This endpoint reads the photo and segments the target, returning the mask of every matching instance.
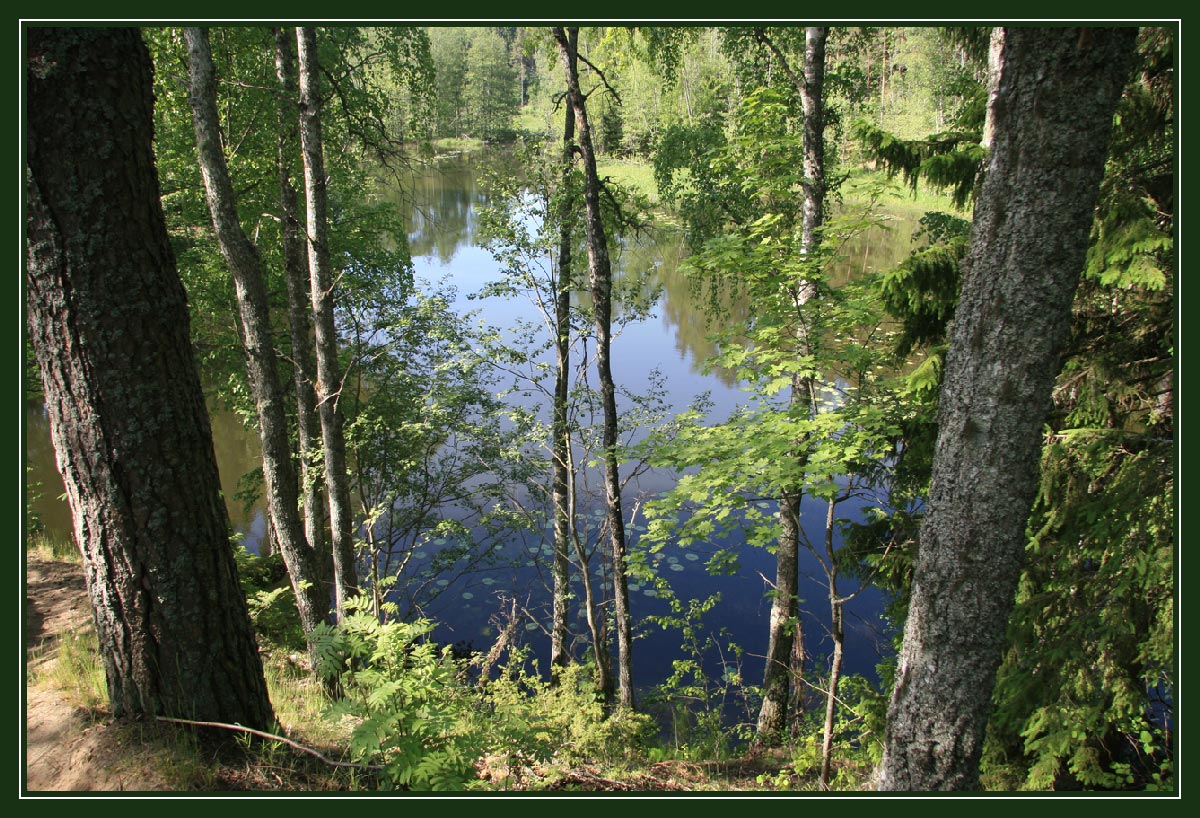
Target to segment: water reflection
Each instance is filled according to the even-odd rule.
[[[702,293],[680,268],[688,253],[679,230],[662,229],[622,245],[615,257],[618,280],[627,284],[632,301],[650,302],[651,314],[625,326],[613,349],[614,376],[621,385],[636,392],[645,388],[655,370],[665,375],[673,410],[682,412],[699,393],[710,393],[713,418],[724,419],[746,396],[730,373],[702,371],[702,363],[714,354],[710,305],[727,325],[744,321],[753,306],[732,292]],[[384,197],[409,211],[408,238],[418,280],[449,282],[457,289],[457,309],[478,311],[486,323],[502,327],[531,318],[529,304],[518,298],[466,299],[500,276],[496,262],[487,250],[476,245],[479,209],[484,203],[478,180],[481,156],[461,156],[414,170],[400,185],[384,189]],[[768,608],[765,577],[774,575],[773,557],[763,549],[743,548],[742,568],[737,577],[711,577],[702,569],[710,552],[728,543],[715,542],[696,548],[667,550],[652,558],[683,596],[697,597],[720,591],[724,598],[715,626],[722,626],[753,655],[764,653]],[[501,588],[536,589],[546,545],[539,532],[511,546],[526,553],[520,564],[494,568],[458,583],[445,580],[446,615],[458,614],[453,637],[486,642],[489,615],[495,611],[494,591]],[[232,523],[253,546],[263,534],[261,503],[248,507],[238,500],[239,481],[260,466],[259,442],[235,414],[217,411],[212,414],[214,445]],[[56,499],[62,491],[49,441],[48,424],[40,406],[26,406],[26,458],[34,470],[31,479],[44,485],[35,508],[50,531],[70,537],[70,512]],[[897,264],[908,251],[917,217],[889,217],[885,227],[856,235],[844,248],[833,275],[844,279],[853,271],[881,271]],[[874,643],[879,607],[878,594],[861,596],[847,617],[861,616],[847,662],[846,672],[872,674],[877,655]],[[669,674],[673,635],[649,635],[635,661],[640,679],[659,680]],[[820,635],[825,613],[824,589],[813,580],[802,586],[812,618],[810,653],[823,656]],[[651,586],[634,588],[636,618],[662,612]],[[670,488],[671,475],[649,474],[641,485],[646,492]],[[823,506],[804,507],[805,519],[823,519]],[[643,529],[632,527],[633,549]],[[579,292],[579,303],[587,303],[588,293]],[[806,573],[821,576],[814,563]]]

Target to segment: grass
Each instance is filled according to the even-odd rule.
[[[42,532],[33,532],[28,535],[27,542],[27,551],[32,558],[49,561],[80,563],[82,559],[78,550],[72,541],[55,538]]]
[[[472,152],[481,150],[483,146],[482,140],[476,138],[462,137],[447,137],[434,140],[432,144],[437,155]]]
[[[597,170],[600,177],[609,177],[620,184],[646,196],[652,204],[657,204],[659,200],[658,192],[654,177],[652,166],[648,163],[627,161],[608,156],[598,157]]]
[[[925,185],[919,186],[915,194],[910,187],[904,184],[900,176],[889,179],[885,172],[862,167],[853,169],[839,191],[846,207],[850,208],[866,204],[872,195],[878,195],[878,202],[881,207],[894,214],[918,216],[930,211],[941,211],[954,213],[964,218],[970,218],[970,209],[961,212],[955,208],[951,196],[940,193]]]
[[[28,668],[28,682],[31,687],[51,689],[61,691],[74,706],[91,710],[108,707],[108,698],[105,673],[94,628],[89,624],[85,629],[72,633],[64,633],[40,651],[40,655],[31,656]]]
[[[263,654],[264,672],[270,697],[278,722],[289,738],[307,746],[335,751],[348,745],[351,728],[346,724],[330,720],[326,715],[331,700],[319,682],[298,664],[299,656],[271,649]]]

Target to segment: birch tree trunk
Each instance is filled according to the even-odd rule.
[[[341,370],[337,353],[337,337],[333,306],[334,285],[328,243],[327,192],[322,139],[319,65],[315,29],[301,26],[297,30],[300,100],[300,133],[303,156],[306,194],[308,251],[312,307],[315,330],[317,381],[316,388],[321,425],[333,555],[336,614],[339,620],[344,616],[346,601],[358,592],[351,502],[342,415],[338,406],[341,384]]]
[[[552,666],[565,666],[569,660],[566,643],[569,637],[569,557],[573,522],[570,505],[570,473],[569,466],[571,441],[568,423],[571,336],[570,305],[573,278],[572,267],[573,203],[569,194],[571,173],[574,163],[575,121],[573,111],[566,111],[564,117],[564,126],[559,218],[559,240],[555,303],[555,328],[556,374],[551,432],[552,438],[552,493],[554,513],[553,594],[550,662]],[[575,43],[573,39],[570,44],[573,54]]]
[[[307,252],[295,188],[292,182],[292,159],[298,148],[298,104],[296,80],[294,31],[278,27],[275,31],[275,64],[280,93],[278,151],[278,167],[280,191],[280,214],[283,261],[289,309],[289,323],[297,414],[297,432],[300,466],[300,482],[306,537],[313,551],[318,576],[327,599],[331,596],[333,571],[322,475],[318,475],[314,464],[321,445],[321,428],[315,388],[316,370],[312,337],[311,306]]]
[[[763,699],[755,731],[760,741],[773,741],[782,735],[788,725],[788,705],[792,683],[803,671],[803,635],[798,609],[798,583],[800,514],[803,486],[792,486],[783,491],[779,499],[780,530],[776,554],[777,570],[770,617],[768,647],[764,672]],[[763,34],[762,39],[778,58],[782,68],[794,84],[802,102],[804,137],[804,164],[801,252],[807,254],[816,248],[824,216],[824,138],[823,87],[827,28],[811,27],[806,30],[806,49],[803,76],[794,72],[781,51]],[[815,383],[811,377],[793,376],[790,399],[793,411],[815,412]],[[793,297],[798,314],[817,296],[813,281],[796,281]],[[796,339],[796,356],[809,355],[809,339],[801,326]],[[803,703],[803,691],[796,691],[797,710]],[[804,458],[805,443],[801,440],[797,457]]]
[[[153,150],[151,61],[137,29],[30,27],[26,33],[26,244],[27,327],[41,373],[54,448],[73,516],[75,540],[81,552],[113,714],[120,717],[164,715],[269,728],[273,718],[257,647],[233,558],[228,517],[221,494],[209,419],[190,345],[188,307],[165,226]]]
[[[612,551],[614,602],[618,648],[618,694],[621,705],[631,708],[635,706],[632,676],[632,641],[626,566],[626,546],[616,450],[617,436],[617,416],[614,385],[611,369],[611,298],[612,276],[605,229],[600,208],[600,184],[585,100],[579,85],[577,69],[577,28],[569,36],[560,26],[554,30],[568,84],[568,94],[575,116],[579,147],[585,169],[585,220],[597,351],[596,356],[603,411],[602,452],[606,498],[606,522]]]
[[[994,684],[1024,553],[1026,523],[1037,486],[1041,433],[1069,327],[1072,298],[1084,263],[1115,108],[1124,83],[1137,28],[1019,28],[1006,28],[998,55],[998,87],[989,102],[993,141],[986,175],[978,201],[939,402],[939,428],[927,514],[921,530],[909,611],[888,718],[879,788],[886,790],[970,790],[979,788],[979,763]]]
[[[207,31],[199,28],[185,28],[191,85],[190,96],[199,160],[209,209],[220,249],[234,278],[248,378],[255,401],[263,459],[263,471],[268,511],[278,547],[288,572],[304,633],[309,634],[328,615],[328,602],[323,600],[312,554],[299,517],[296,479],[291,457],[282,386],[279,379],[271,334],[266,285],[260,257],[241,227],[221,140],[216,105],[216,82]]]

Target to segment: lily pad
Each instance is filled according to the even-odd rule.
[[[690,552],[685,554],[685,558],[690,561],[696,561],[700,559],[699,555],[695,553]]]
[[[680,572],[685,570],[685,565],[678,563],[674,563],[669,566],[672,571]]]
[[[463,592],[462,597],[464,599],[465,599],[469,600],[474,598],[474,594],[470,592]]]

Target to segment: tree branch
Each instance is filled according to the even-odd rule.
[[[382,770],[386,768],[382,765],[375,765],[336,761],[328,758],[314,749],[299,744],[285,737],[236,724],[182,719],[162,716],[156,716],[156,721],[222,729],[247,733],[266,739],[279,741],[295,749],[313,756],[330,766],[374,770]]]

